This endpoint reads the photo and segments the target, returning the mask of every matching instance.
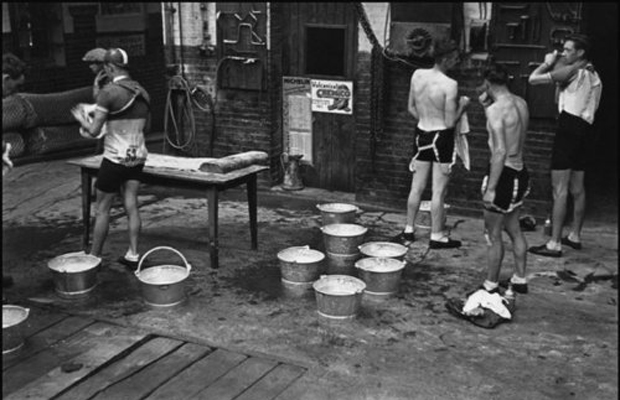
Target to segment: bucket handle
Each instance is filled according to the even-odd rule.
[[[185,257],[177,250],[171,247],[167,246],[160,246],[152,249],[145,253],[141,258],[138,264],[138,266],[135,272],[135,276],[139,277],[141,266],[143,262],[149,254],[159,250],[168,250],[173,252],[180,256],[183,261],[188,272],[188,275],[191,270],[191,266],[187,261]]]

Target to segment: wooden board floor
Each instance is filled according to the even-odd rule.
[[[41,399],[86,400],[90,399],[129,400],[235,399],[240,400],[258,399],[263,400],[287,398],[298,389],[296,385],[307,371],[304,367],[270,359],[202,345],[90,319],[32,307],[24,328],[25,345],[19,350],[3,356],[3,375],[2,398],[6,400]]]

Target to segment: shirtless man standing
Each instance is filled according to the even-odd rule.
[[[412,75],[409,95],[408,110],[418,122],[415,132],[414,148],[415,154],[411,161],[409,168],[413,174],[410,193],[408,199],[406,225],[404,230],[392,240],[407,245],[414,241],[414,223],[431,169],[433,177],[432,187],[431,214],[432,227],[430,241],[430,249],[456,248],[461,246],[461,241],[450,239],[445,231],[444,220],[444,204],[451,166],[454,155],[454,127],[470,100],[464,96],[457,102],[458,84],[445,73],[457,64],[459,56],[457,46],[451,41],[434,42],[433,53],[436,65],[429,69],[417,69]]]
[[[490,293],[498,291],[500,269],[504,254],[502,235],[504,229],[512,240],[515,263],[515,272],[510,280],[514,291],[520,293],[527,293],[528,289],[525,275],[527,244],[519,223],[519,208],[529,189],[529,174],[523,162],[523,150],[529,119],[529,112],[525,100],[511,93],[507,87],[508,73],[501,65],[493,65],[484,71],[484,86],[486,90],[481,97],[487,119],[487,129],[489,133],[489,144],[491,155],[489,170],[482,183],[482,189],[484,208],[485,231],[488,247],[488,266],[487,277],[482,287]]]

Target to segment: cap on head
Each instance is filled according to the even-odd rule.
[[[102,48],[95,48],[90,50],[86,53],[82,59],[84,62],[95,63],[103,63],[106,50]]]
[[[104,57],[104,62],[115,65],[119,67],[123,68],[127,67],[128,63],[128,56],[126,52],[122,49],[118,48],[108,49]]]

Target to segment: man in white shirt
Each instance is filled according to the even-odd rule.
[[[588,153],[587,149],[591,147],[594,139],[592,129],[595,113],[599,105],[602,88],[602,83],[592,64],[588,60],[589,40],[587,36],[579,34],[569,35],[565,40],[562,53],[554,52],[545,55],[544,62],[528,77],[531,85],[558,84],[559,94],[558,104],[559,108],[558,126],[554,141],[551,165],[551,177],[553,192],[552,233],[550,240],[543,245],[531,247],[528,251],[534,254],[551,257],[562,257],[562,244],[577,250],[581,250],[581,230],[583,226],[586,200],[584,178]],[[574,207],[572,227],[568,236],[562,238],[562,230],[566,214],[568,194],[572,195]]]

